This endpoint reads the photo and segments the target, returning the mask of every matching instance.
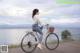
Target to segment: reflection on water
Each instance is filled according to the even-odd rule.
[[[22,37],[25,35],[26,31],[31,31],[31,29],[0,29],[0,44],[20,44]],[[68,30],[72,33],[72,37],[75,39],[80,39],[80,30],[78,29],[70,29]],[[56,28],[55,33],[57,33],[61,41],[61,31],[65,30],[63,29],[57,29]],[[45,31],[45,30],[44,29],[44,31]]]

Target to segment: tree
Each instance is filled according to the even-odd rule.
[[[63,40],[70,39],[71,39],[71,33],[67,30],[63,30],[65,31],[62,31],[61,35]]]

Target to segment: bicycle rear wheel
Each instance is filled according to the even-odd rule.
[[[49,33],[47,37],[46,36],[45,45],[49,50],[53,50],[56,49],[59,45],[59,39],[57,35],[58,34],[53,33]]]
[[[38,45],[34,43],[36,43],[36,38],[32,32],[27,33],[22,39],[21,42],[21,48],[24,52],[29,53],[33,52],[37,46]]]

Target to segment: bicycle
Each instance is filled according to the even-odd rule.
[[[27,32],[23,37],[21,41],[21,49],[26,53],[32,53],[36,48],[38,44],[36,44],[36,43],[38,39],[36,36],[36,35],[40,35],[35,31],[29,31],[31,32]],[[47,49],[51,50],[55,50],[59,45],[59,38],[57,34],[53,32],[53,31],[53,29],[49,29],[51,28],[47,29],[48,31],[51,30],[52,30],[52,31],[49,32],[46,37],[45,40],[45,45]]]

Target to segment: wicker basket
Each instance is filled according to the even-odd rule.
[[[48,32],[49,32],[53,33],[54,31],[54,27],[49,27]]]

